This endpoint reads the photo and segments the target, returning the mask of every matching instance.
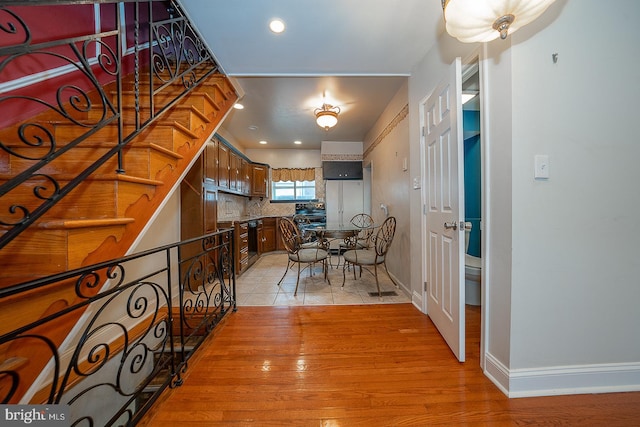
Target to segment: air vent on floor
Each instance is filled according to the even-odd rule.
[[[397,296],[398,294],[394,291],[382,291],[380,294],[381,297],[390,296]],[[379,294],[378,292],[369,292],[369,296],[374,297],[380,296],[379,295]]]

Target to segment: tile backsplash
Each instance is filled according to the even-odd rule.
[[[264,216],[270,216],[274,217],[283,216],[291,216],[295,214],[295,203],[271,203],[269,199],[250,198],[222,192],[218,192],[218,221],[232,221],[243,217]],[[323,201],[325,197],[325,184],[322,174],[322,168],[316,168],[315,175],[316,198]]]
[[[251,198],[220,192],[218,198],[218,221],[232,221],[243,217],[264,216],[292,216],[295,212],[295,203],[272,203],[267,199]]]

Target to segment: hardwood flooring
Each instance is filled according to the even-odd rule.
[[[422,426],[445,425],[591,425],[624,426],[638,425],[640,417],[640,393],[626,393],[509,399],[484,376],[479,366],[479,343],[480,309],[467,306],[467,363],[458,363],[429,319],[410,304],[387,304],[383,305],[355,305],[268,307],[241,307],[226,320],[219,332],[209,338],[191,363],[184,385],[166,393],[154,409],[140,424],[157,427],[187,424],[193,426]]]

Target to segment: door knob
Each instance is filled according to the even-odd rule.
[[[451,222],[445,222],[444,224],[444,228],[447,229],[451,229],[456,230],[458,226],[457,222],[455,221]]]

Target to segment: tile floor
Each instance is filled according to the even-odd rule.
[[[308,267],[301,272],[298,293],[294,297],[297,271],[297,264],[289,270],[280,286],[277,285],[285,270],[287,263],[287,254],[282,252],[263,255],[258,261],[245,272],[237,278],[236,285],[238,306],[256,306],[265,305],[278,306],[301,305],[364,304],[405,303],[410,302],[410,298],[401,289],[396,287],[387,275],[382,266],[378,273],[381,291],[395,291],[396,296],[378,296],[372,269],[370,274],[364,270],[361,278],[353,279],[353,271],[347,271],[345,284],[342,288],[343,276],[342,264],[336,268],[337,260],[335,254],[332,259],[334,265],[329,272],[329,278],[331,285],[324,280],[321,264],[316,265],[311,276]],[[376,293],[371,297],[370,292]]]

